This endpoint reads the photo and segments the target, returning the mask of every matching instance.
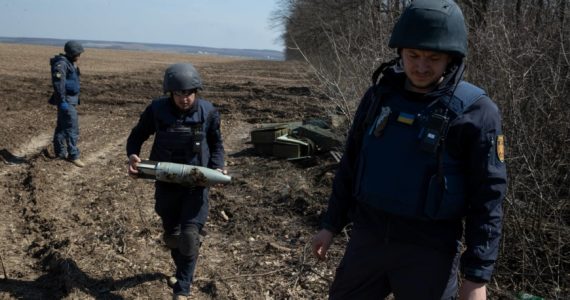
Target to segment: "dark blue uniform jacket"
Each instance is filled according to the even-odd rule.
[[[171,162],[223,169],[224,165],[224,151],[220,128],[220,117],[218,112],[211,103],[203,99],[198,98],[191,109],[185,112],[179,110],[172,101],[170,97],[162,97],[153,101],[142,114],[138,123],[131,132],[127,141],[127,155],[134,154],[139,155],[142,144],[148,139],[150,135],[155,134],[155,138],[150,155],[150,160]]]
[[[370,88],[362,98],[349,133],[345,151],[333,184],[333,190],[322,226],[335,233],[341,231],[350,221],[356,226],[374,231],[387,242],[392,241],[424,245],[452,253],[459,251],[460,242],[465,231],[466,249],[461,258],[461,267],[466,278],[478,282],[489,282],[498,253],[502,221],[502,201],[505,195],[507,183],[505,165],[497,147],[497,142],[502,143],[501,118],[497,106],[478,88],[462,81],[458,68],[433,91],[427,94],[415,94],[404,90],[405,74],[395,65],[384,72],[379,84]],[[440,153],[434,154],[420,150],[421,136],[426,128],[427,116],[434,112],[445,112],[450,118],[448,133]],[[454,93],[458,84],[462,88],[481,92],[461,114],[453,114],[439,99]],[[372,105],[380,97],[379,111],[390,108],[391,112],[379,136],[372,134],[377,122],[364,129],[366,116]]]
[[[71,61],[70,62],[64,54],[59,54],[50,59],[52,83],[54,91],[50,99],[49,103],[55,105],[65,102],[72,105],[79,105],[80,79],[80,70]]]

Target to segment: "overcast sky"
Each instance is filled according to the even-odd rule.
[[[226,48],[283,50],[277,29],[271,29],[270,14],[277,9],[276,4],[278,0],[0,0],[0,37],[28,37],[131,42],[174,44]]]

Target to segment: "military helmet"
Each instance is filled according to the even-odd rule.
[[[462,12],[456,3],[451,0],[415,0],[407,7],[395,25],[389,43],[389,47],[394,48],[409,48],[444,52],[462,57],[466,56],[467,52],[467,30]]]
[[[83,47],[78,41],[71,40],[65,43],[64,50],[67,56],[71,57],[75,57],[80,55],[80,54],[84,52],[84,48]]]
[[[163,85],[163,89],[164,93],[176,91],[199,89],[202,89],[202,82],[200,77],[197,71],[192,64],[188,63],[179,63],[169,66],[166,70],[164,76]]]

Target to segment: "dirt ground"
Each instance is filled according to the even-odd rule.
[[[126,175],[125,140],[146,105],[161,93],[163,71],[170,63],[191,61],[201,73],[205,84],[203,96],[215,104],[221,112],[227,167],[234,180],[227,186],[210,191],[210,214],[192,289],[193,299],[324,299],[343,250],[344,238],[337,238],[327,262],[318,262],[310,255],[309,244],[327,200],[335,166],[335,161],[324,154],[311,166],[256,155],[249,141],[249,132],[257,123],[290,121],[323,117],[324,110],[306,69],[299,63],[248,60],[232,58],[88,49],[81,58],[82,86],[81,104],[79,108],[81,157],[88,165],[81,169],[67,162],[49,158],[56,113],[55,108],[46,102],[51,92],[49,58],[62,51],[53,47],[0,44],[0,234],[0,299],[168,299],[172,296],[164,278],[174,272],[169,253],[162,243],[160,220],[154,212],[153,182],[132,179]],[[141,156],[146,157],[152,141],[148,140]]]

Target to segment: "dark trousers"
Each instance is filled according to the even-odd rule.
[[[336,272],[335,278],[330,290],[330,299],[383,299],[391,293],[399,300],[414,299],[455,299],[458,285],[457,277],[459,254],[446,253],[427,247],[384,240],[380,238],[371,231],[354,228],[344,256]]]
[[[79,131],[78,114],[74,105],[69,105],[67,110],[63,110],[58,107],[57,122],[53,139],[53,143],[55,155],[60,158],[74,160],[79,158],[80,152],[77,146],[77,142],[79,138]]]
[[[176,267],[175,277],[177,278],[177,282],[173,288],[173,293],[179,295],[189,295],[195,269],[197,264],[200,242],[198,234],[199,230],[197,225],[190,225],[189,229],[196,234],[192,236],[194,247],[195,247],[191,253],[182,253],[179,248],[171,249],[171,255]],[[181,237],[184,233],[180,233]]]
[[[178,244],[176,248],[171,249],[171,255],[176,267],[176,277],[178,282],[173,289],[174,293],[180,295],[189,295],[194,273],[196,267],[198,256],[200,243],[199,238],[199,232],[207,220],[208,206],[207,189],[202,188],[198,189],[194,189],[176,184],[157,182],[156,185],[155,197],[156,201],[155,208],[157,214],[161,217],[164,233],[171,236],[179,236],[178,240]]]

